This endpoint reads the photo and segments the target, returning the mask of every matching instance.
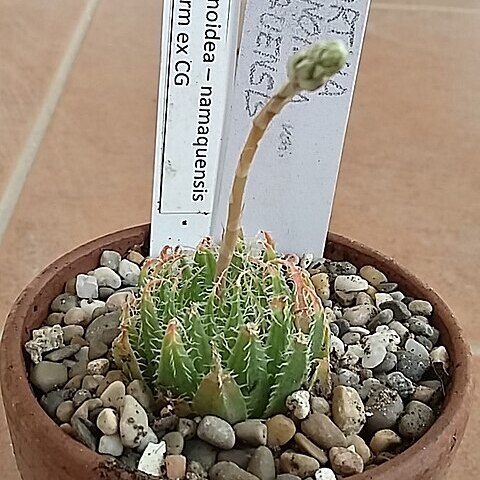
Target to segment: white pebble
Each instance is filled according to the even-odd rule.
[[[120,262],[119,269],[119,274],[125,281],[128,285],[137,286],[140,273],[140,269],[138,265],[128,260],[124,259]]]
[[[90,361],[87,365],[87,374],[90,375],[104,375],[108,372],[110,363],[108,359],[102,358]]]
[[[145,411],[135,398],[129,395],[126,395],[119,423],[120,433],[123,445],[130,448],[135,448],[139,446],[148,432],[148,418]]]
[[[385,358],[387,351],[385,345],[381,343],[377,343],[373,342],[374,343],[369,343],[365,351],[364,355],[362,359],[362,366],[369,369],[374,368],[381,364]]]
[[[123,452],[123,446],[120,439],[119,435],[105,435],[100,438],[98,450],[101,454],[111,455],[115,457],[121,456]]]
[[[109,267],[100,267],[94,270],[94,275],[97,281],[99,287],[109,287],[115,289],[120,288],[121,284],[121,279],[119,275]]]
[[[410,338],[406,341],[405,346],[405,350],[415,355],[423,360],[428,361],[430,357],[430,355],[427,349],[421,344],[415,340]]]
[[[343,343],[339,338],[334,335],[332,335],[330,341],[330,351],[336,353],[338,357],[340,357],[344,355],[345,351],[345,347]]]
[[[293,414],[297,419],[302,420],[308,416],[310,412],[310,393],[305,390],[300,390],[287,397],[286,404],[287,407]]]
[[[386,302],[393,301],[393,299],[391,295],[387,293],[375,293],[375,303],[378,309],[381,305]]]
[[[327,468],[320,468],[315,474],[315,480],[336,480],[336,476],[334,472],[331,469]]]
[[[151,443],[146,447],[139,461],[137,468],[140,471],[147,474],[157,476],[161,476],[161,468],[164,463],[165,459],[166,451],[166,443],[162,441],[159,444]]]
[[[338,275],[335,280],[334,287],[335,291],[338,291],[348,293],[354,292],[365,291],[370,287],[367,281],[361,277],[357,275]]]
[[[91,275],[78,274],[76,278],[76,290],[78,298],[89,299],[93,299],[98,298],[98,285],[96,277]]]
[[[118,431],[118,418],[114,410],[110,408],[104,408],[100,413],[97,418],[96,424],[99,429],[106,435],[115,435]]]

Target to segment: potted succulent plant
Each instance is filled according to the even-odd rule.
[[[0,374],[6,413],[19,470],[24,480],[137,479],[151,478],[184,479],[280,480],[353,478],[358,479],[437,479],[444,474],[463,435],[471,401],[470,358],[468,348],[453,315],[437,295],[391,259],[342,237],[330,233],[324,259],[277,253],[269,233],[250,241],[240,235],[244,188],[257,146],[273,117],[301,90],[317,90],[344,65],[347,53],[339,42],[317,44],[293,56],[288,66],[288,81],[256,117],[235,174],[225,235],[219,249],[206,237],[195,250],[166,246],[158,258],[146,258],[149,230],[148,224],[118,232],[86,244],[53,263],[23,291],[11,311],[3,335]]]

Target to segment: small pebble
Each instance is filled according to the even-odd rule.
[[[104,375],[108,372],[110,364],[109,360],[104,358],[94,360],[90,361],[87,365],[87,373],[91,375]]]
[[[109,287],[113,289],[117,289],[121,287],[121,279],[119,275],[112,269],[108,267],[100,267],[95,269],[93,273],[97,281],[98,287]]]
[[[125,399],[126,392],[126,388],[124,384],[120,381],[114,381],[104,390],[100,397],[105,407],[112,407],[118,410],[123,406]],[[108,373],[106,378],[108,378]]]
[[[180,418],[178,422],[178,426],[177,428],[179,432],[183,436],[185,440],[189,440],[193,438],[195,436],[196,432],[197,426],[196,422],[190,419],[184,418]]]
[[[175,432],[170,432],[165,435],[162,439],[166,444],[167,452],[168,455],[179,455],[182,453],[184,446],[184,439],[180,432],[174,431]]]
[[[293,416],[298,419],[302,420],[306,418],[310,412],[310,393],[305,390],[300,390],[287,397],[286,404],[287,409],[292,412]]]
[[[292,452],[285,452],[280,457],[279,467],[282,473],[289,473],[304,478],[315,474],[315,473],[320,467],[319,461],[309,456]]]
[[[315,288],[316,292],[322,301],[323,302],[327,301],[330,296],[330,287],[328,274],[324,273],[319,273],[312,276],[311,280]]]
[[[426,405],[416,400],[413,400],[406,406],[404,415],[401,418],[399,424],[399,432],[402,437],[411,438],[415,439],[420,437],[428,430],[435,420],[435,416],[432,409]]]
[[[122,454],[124,449],[120,439],[120,437],[117,433],[117,435],[103,435],[100,439],[98,448],[98,452],[102,454],[110,455],[116,457],[120,457]]]
[[[256,447],[266,445],[267,441],[267,426],[259,420],[248,420],[243,422],[237,423],[234,427],[235,432],[237,439],[250,446]]]
[[[125,447],[134,448],[138,446],[147,433],[148,427],[148,419],[145,411],[135,398],[129,395],[126,395],[120,418],[119,426],[122,443]]]
[[[75,410],[73,405],[73,401],[69,400],[68,400],[61,403],[60,404],[57,408],[56,412],[56,416],[61,422],[66,423],[70,422],[71,419]]]
[[[396,352],[397,360],[397,370],[402,373],[408,378],[414,382],[420,381],[430,365],[430,361],[429,359],[426,361],[423,359],[410,352],[401,350]]]
[[[186,458],[181,455],[168,455],[165,457],[166,475],[168,480],[177,480],[185,478],[186,470]]]
[[[78,297],[82,299],[94,299],[98,298],[98,285],[96,277],[92,275],[79,274],[76,278],[76,292]]]
[[[376,367],[375,367],[374,371],[376,374],[383,373],[387,373],[391,371],[396,367],[397,363],[397,359],[396,355],[392,352],[387,352],[384,359],[381,364]]]
[[[296,432],[296,427],[294,422],[289,418],[283,415],[276,415],[266,421],[267,431],[267,445],[272,448],[284,445],[292,439]]]
[[[116,413],[113,409],[109,408],[104,408],[100,413],[97,418],[96,424],[100,431],[101,431],[106,435],[115,435],[118,431],[118,418]]]
[[[351,326],[363,326],[367,325],[373,317],[377,314],[378,310],[374,306],[370,305],[358,305],[353,307],[344,309],[343,318],[348,321]]]
[[[414,393],[416,388],[412,381],[408,378],[404,376],[401,372],[397,371],[398,372],[393,372],[387,375],[387,379],[386,382],[387,386],[398,392],[402,398],[406,398]]]
[[[402,441],[401,437],[393,431],[389,429],[383,429],[376,432],[372,439],[370,443],[370,447],[373,452],[377,455],[382,452],[389,451],[396,446],[401,445]]]
[[[248,465],[247,471],[259,478],[261,480],[275,480],[276,474],[275,464],[273,455],[271,450],[265,446],[261,446],[256,449],[251,458]]]
[[[209,471],[209,476],[211,480],[258,480],[258,477],[242,469],[235,464],[231,462],[219,462],[212,467]]]
[[[223,450],[218,453],[217,462],[222,462],[222,461],[235,463],[236,465],[245,470],[247,470],[249,462],[255,450],[250,448],[246,449],[245,448],[241,449]]]
[[[105,302],[100,300],[90,300],[85,299],[81,300],[80,305],[81,309],[85,312],[87,319],[86,323],[88,323],[92,320],[94,315],[96,311],[101,309],[105,306]]]
[[[363,461],[365,465],[369,462],[372,456],[370,449],[363,438],[358,435],[349,435],[347,438],[347,444],[354,447],[356,453],[357,453],[361,456]]]
[[[382,429],[389,429],[395,426],[397,421],[403,412],[403,403],[399,394],[395,391],[385,387],[386,388],[372,390],[372,391],[366,403],[367,421],[367,427],[372,433]]]
[[[75,393],[72,400],[73,400],[73,404],[74,408],[77,408],[86,401],[91,399],[92,397],[91,393],[87,390],[83,389],[81,389],[76,392]]]
[[[348,369],[342,368],[338,370],[338,373],[333,375],[333,383],[336,385],[340,385],[350,387],[352,387],[360,383],[360,378],[358,374]]]
[[[336,425],[347,435],[359,433],[365,424],[366,420],[364,405],[358,393],[354,388],[342,386],[338,386],[333,389],[332,410],[332,418]]]
[[[113,341],[120,333],[119,327],[120,321],[120,311],[116,312],[112,312],[101,316],[93,320],[86,329],[85,335],[85,339],[89,342],[95,339],[101,341],[107,345],[111,345]]]
[[[153,405],[154,401],[154,397],[152,392],[146,383],[141,380],[136,379],[132,381],[127,388],[127,394],[132,395],[147,411],[151,409]]]
[[[330,341],[330,349],[331,353],[334,353],[339,357],[343,356],[345,352],[345,347],[342,341],[337,337],[333,335],[332,334]]]
[[[137,286],[140,273],[140,269],[138,265],[126,259],[122,259],[119,266],[118,272],[127,285],[133,286]]]
[[[393,311],[395,320],[399,321],[403,321],[409,319],[412,315],[407,306],[402,301],[394,300],[393,301],[389,301],[381,303],[381,309],[390,309]]]
[[[87,320],[87,315],[84,310],[80,307],[74,307],[68,311],[65,315],[64,320],[65,325],[76,325],[81,324]]]
[[[46,323],[45,321],[46,326],[62,325],[64,319],[65,313],[50,313],[47,318]]]
[[[63,313],[67,313],[70,309],[79,306],[79,298],[75,295],[67,293],[62,293],[55,298],[52,302],[51,307],[52,312]]]
[[[145,449],[139,461],[137,468],[140,471],[147,474],[157,476],[161,476],[162,474],[161,469],[165,462],[166,448],[165,442],[161,442],[158,444],[150,443]]]
[[[316,459],[321,465],[325,465],[328,461],[328,458],[324,450],[323,450],[316,445],[305,436],[301,433],[296,433],[294,437],[295,443],[300,451]]]
[[[232,427],[223,419],[213,416],[205,416],[201,421],[197,429],[197,434],[200,439],[218,448],[226,450],[233,448],[235,444],[235,433]]]
[[[87,419],[74,415],[71,420],[71,424],[75,437],[86,446],[95,452],[97,449],[97,440],[95,436],[92,432],[94,425]]]
[[[320,468],[315,474],[315,480],[336,480],[336,476],[334,472],[329,468]]]
[[[360,342],[361,336],[359,333],[351,332],[347,332],[341,339],[344,344],[347,345],[351,345],[356,344]]]
[[[68,345],[64,347],[49,353],[49,354],[45,355],[45,360],[55,362],[59,362],[63,360],[71,357],[77,353],[80,349],[80,346],[74,344],[72,345]]]
[[[369,265],[365,265],[360,269],[359,274],[372,285],[376,287],[382,283],[384,283],[388,281],[387,277],[380,271],[374,267]]]
[[[121,256],[118,252],[109,250],[105,250],[102,254],[99,262],[101,266],[108,267],[115,271],[118,271],[121,259]]]
[[[344,476],[349,476],[361,473],[363,472],[364,466],[362,458],[359,454],[347,448],[341,447],[333,447],[329,452],[329,456],[332,468],[337,474]]]
[[[310,401],[311,405],[311,409],[312,413],[319,413],[327,415],[330,413],[330,405],[328,401],[324,398],[322,397],[314,397],[312,396]]]
[[[143,439],[142,440],[138,447],[136,447],[136,451],[142,453],[150,443],[154,443],[155,444],[159,443],[159,440],[157,436],[153,430],[149,427],[148,428],[147,433]]]
[[[323,414],[313,414],[301,423],[301,432],[305,435],[314,443],[319,447],[327,450],[335,446],[346,446],[346,438],[342,431],[339,428],[330,418]]]
[[[413,300],[408,304],[408,308],[413,315],[418,315],[427,316],[431,315],[433,311],[433,307],[430,302],[423,300]]]
[[[334,284],[334,288],[336,292],[340,292],[349,293],[355,292],[366,291],[369,285],[367,281],[361,277],[357,275],[340,275],[336,277]]]
[[[68,344],[75,337],[83,337],[84,333],[84,329],[82,326],[78,325],[70,325],[62,328],[63,332],[63,334],[64,342]]]
[[[46,361],[42,361],[35,365],[31,371],[30,380],[34,386],[41,390],[42,392],[47,393],[55,389],[55,388],[63,386],[68,380],[68,375],[67,368],[62,364]]]
[[[198,439],[194,439],[186,442],[183,453],[191,463],[193,461],[200,463],[207,472],[215,463],[217,456],[217,450],[211,445],[205,442]]]

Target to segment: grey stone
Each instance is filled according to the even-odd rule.
[[[115,293],[115,289],[114,289],[110,287],[99,287],[99,299],[103,301],[107,301],[109,297],[113,295]],[[105,312],[103,313],[108,313],[106,312]]]
[[[387,373],[391,371],[395,368],[397,363],[397,359],[396,355],[392,352],[387,352],[385,357],[381,364],[377,366],[374,370],[375,373]]]
[[[65,314],[64,321],[65,325],[74,325],[83,324],[87,319],[87,315],[84,310],[80,307],[73,307]]]
[[[147,411],[151,410],[154,403],[154,398],[153,394],[151,390],[145,382],[141,380],[134,380],[127,386],[127,394],[132,395]]]
[[[349,435],[347,438],[347,442],[349,446],[353,446],[355,448],[355,452],[361,456],[363,461],[365,465],[370,461],[372,454],[369,447],[366,443],[364,439],[358,435]]]
[[[63,322],[65,314],[63,313],[50,313],[47,318],[46,322],[44,323],[48,326],[61,325]]]
[[[70,422],[71,419],[75,410],[73,406],[73,401],[69,400],[66,400],[61,403],[58,406],[56,410],[56,416],[61,422],[66,423]]]
[[[247,470],[249,462],[255,450],[256,449],[246,448],[248,449],[242,449],[223,450],[218,453],[217,460],[219,462],[230,462],[234,463],[242,469]]]
[[[243,422],[237,423],[234,427],[237,439],[250,446],[256,447],[266,445],[267,441],[267,429],[266,425],[262,422],[258,420],[248,420]]]
[[[105,306],[105,302],[100,300],[91,300],[84,299],[80,301],[80,306],[84,311],[86,315],[87,319],[84,324],[90,323],[96,317],[97,311],[101,311]]]
[[[312,396],[310,400],[312,413],[320,413],[328,415],[330,412],[330,405],[328,401],[324,398],[322,397],[314,397]]]
[[[86,446],[95,452],[97,449],[97,440],[95,436],[92,432],[94,425],[87,419],[83,418],[79,416],[73,416],[71,420],[71,425],[73,429],[76,438]]]
[[[67,293],[62,293],[53,300],[51,304],[51,308],[52,312],[65,313],[72,308],[79,306],[79,301],[78,296]]]
[[[388,327],[396,332],[399,336],[402,344],[405,342],[409,335],[409,330],[401,323],[397,321],[392,321],[388,326]]]
[[[213,416],[206,416],[201,421],[197,429],[197,434],[200,439],[220,449],[229,450],[235,445],[235,433],[232,427],[223,419]]]
[[[40,402],[41,406],[47,413],[50,417],[54,418],[56,413],[57,408],[67,397],[67,392],[63,390],[59,391],[52,391],[41,397]]]
[[[190,462],[194,461],[199,463],[208,471],[215,463],[217,455],[217,450],[211,445],[203,441],[196,439],[186,441],[184,449],[184,454]]]
[[[317,446],[302,433],[296,433],[294,439],[296,445],[301,452],[306,454],[316,459],[321,465],[325,465],[328,461],[328,458],[324,450]]]
[[[393,372],[388,375],[386,382],[387,386],[398,392],[402,398],[406,398],[414,393],[416,388],[412,381],[406,377],[400,372],[396,371],[398,372]]]
[[[377,313],[378,311],[376,307],[372,305],[358,305],[353,307],[344,309],[343,318],[348,321],[351,326],[362,326],[367,325],[370,321]]]
[[[73,397],[73,404],[74,408],[77,408],[86,401],[92,398],[92,397],[91,393],[87,390],[83,389],[81,389],[76,392],[75,393]]]
[[[426,337],[421,335],[417,335],[416,337],[416,341],[426,348],[429,353],[433,348],[433,343]]]
[[[275,480],[276,474],[275,464],[273,455],[270,449],[264,446],[261,446],[256,449],[251,458],[248,465],[247,471],[251,473],[257,477],[261,480]]]
[[[345,386],[352,387],[360,383],[360,378],[358,374],[348,369],[343,368],[339,369],[337,374],[332,374],[333,380],[334,385],[341,385]]]
[[[87,374],[92,375],[106,375],[106,374],[109,370],[110,363],[108,359],[104,358],[100,358],[98,359],[92,360],[88,362],[87,367]]]
[[[43,392],[47,393],[55,389],[55,388],[63,386],[68,380],[68,375],[67,368],[62,364],[46,361],[42,361],[33,367],[30,377],[32,384]]]
[[[95,339],[104,343],[109,346],[120,333],[119,327],[120,323],[120,311],[114,312],[103,315],[93,320],[87,328],[85,335],[85,339],[90,343]]]
[[[412,315],[407,306],[403,302],[396,300],[388,301],[381,304],[381,310],[387,309],[391,309],[393,312],[395,320],[399,321],[403,321],[409,319]]]
[[[343,275],[357,275],[357,267],[351,263],[347,261],[331,261],[325,263],[325,265],[329,273],[330,273],[334,276]]]
[[[119,265],[120,265],[121,257],[120,253],[110,250],[105,250],[102,254],[100,258],[100,262],[99,262],[101,266],[108,267],[115,271],[118,271]]]
[[[399,423],[399,432],[403,437],[416,439],[423,435],[428,430],[435,420],[435,416],[431,408],[421,402],[413,400],[405,407],[405,412]]]
[[[108,267],[101,266],[94,270],[93,274],[97,281],[98,287],[109,287],[113,289],[117,289],[121,287],[121,282],[122,284],[121,278],[114,270]]]
[[[184,418],[180,418],[178,421],[178,425],[177,430],[181,433],[185,440],[189,440],[193,438],[194,437],[196,433],[197,425],[195,421],[190,419]]]
[[[410,310],[413,315],[420,315],[427,316],[431,315],[433,311],[433,307],[430,302],[423,300],[412,300],[408,305],[409,310]]]
[[[340,275],[336,277],[334,284],[334,288],[336,292],[353,293],[367,290],[369,286],[367,281],[361,277],[357,275]]]
[[[381,388],[372,391],[366,403],[367,421],[367,427],[372,433],[382,429],[388,429],[393,428],[403,411],[403,403],[399,394],[395,391],[388,388]]]
[[[351,345],[356,344],[360,342],[361,336],[359,333],[349,332],[347,332],[341,339],[344,344],[347,345]]]
[[[124,259],[120,263],[118,271],[120,275],[127,285],[132,286],[137,286],[140,273],[140,269],[138,265],[128,260]]]
[[[304,478],[314,474],[320,467],[319,461],[309,456],[292,452],[285,452],[280,457],[279,465],[281,473],[289,473]]]
[[[166,444],[167,452],[168,455],[179,455],[182,453],[184,446],[184,438],[180,432],[174,431],[175,432],[170,432],[165,435],[162,439]]]
[[[344,434],[330,418],[323,414],[313,414],[301,423],[301,431],[306,436],[314,443],[321,448],[329,449],[335,446],[346,446],[346,439]]]
[[[88,355],[89,360],[95,360],[100,358],[106,355],[108,351],[108,348],[106,344],[99,340],[95,339],[94,339],[90,342],[89,347],[89,357]]]
[[[398,288],[398,284],[394,282],[385,282],[376,286],[377,290],[380,292],[388,293],[392,293]]]
[[[70,325],[62,328],[63,332],[64,342],[68,344],[75,337],[83,337],[84,333],[84,329],[82,326],[78,325]]]
[[[49,354],[45,355],[45,360],[55,362],[59,362],[63,360],[71,357],[77,353],[80,349],[80,345],[72,344],[73,345],[68,345],[64,347],[49,353]]]
[[[252,474],[242,469],[235,464],[231,462],[219,462],[212,467],[209,471],[209,476],[211,480],[258,480],[258,478]]]
[[[396,352],[397,360],[397,370],[402,373],[408,378],[414,382],[419,382],[429,367],[430,363],[429,359],[425,360],[410,352],[402,350]]]
[[[371,321],[369,322],[368,327],[371,331],[375,331],[376,328],[381,325],[386,325],[390,324],[393,320],[394,314],[393,316],[393,311],[390,309],[387,309],[380,311],[377,315],[373,317]]]
[[[408,327],[411,332],[417,335],[422,335],[428,338],[432,337],[434,332],[432,326],[414,316],[408,323]]]
[[[299,476],[290,474],[281,474],[276,477],[276,480],[301,480],[301,478]],[[336,480],[336,478],[334,475],[333,480]]]

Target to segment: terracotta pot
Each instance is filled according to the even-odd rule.
[[[81,272],[86,272],[97,266],[101,252],[105,249],[114,249],[124,253],[133,246],[148,244],[149,225],[142,225],[105,236],[80,247],[57,260],[27,286],[16,302],[7,320],[1,344],[1,382],[6,413],[19,471],[24,480],[100,480],[117,479],[128,480],[148,478],[144,475],[122,471],[106,461],[103,457],[81,445],[64,433],[43,411],[33,394],[27,378],[28,361],[23,352],[23,345],[29,337],[31,330],[40,326],[47,316],[51,300],[63,290],[65,282]],[[430,301],[435,307],[434,323],[441,333],[442,340],[448,349],[452,360],[453,374],[443,412],[427,433],[409,449],[392,460],[369,471],[351,478],[355,480],[430,480],[443,478],[452,461],[464,432],[469,413],[472,396],[471,365],[470,353],[457,322],[448,307],[433,291],[391,259],[360,244],[335,234],[330,234],[326,251],[328,257],[337,260],[348,260],[357,265],[372,264],[384,272],[393,281],[397,282],[406,294]]]

